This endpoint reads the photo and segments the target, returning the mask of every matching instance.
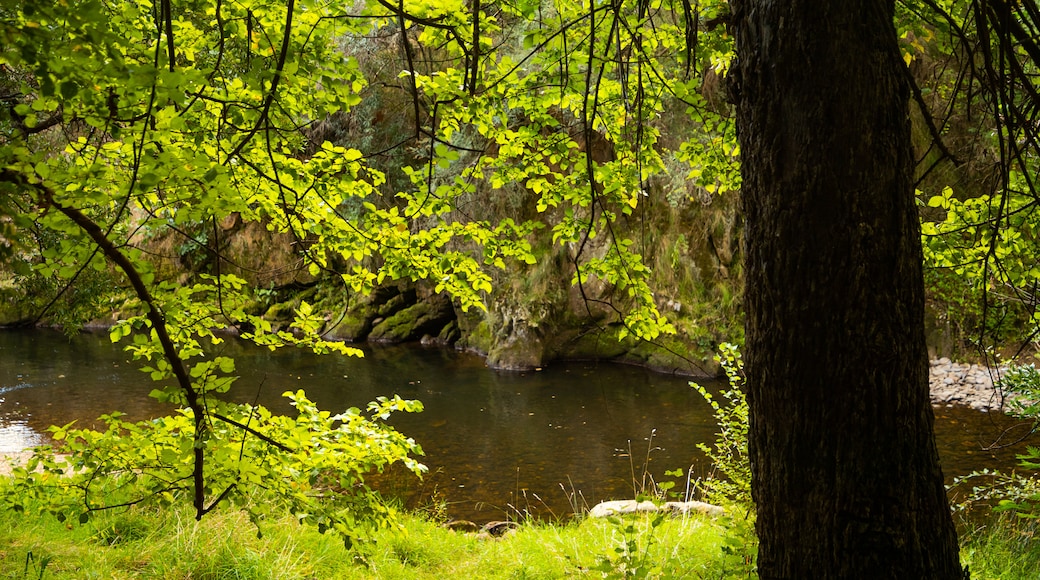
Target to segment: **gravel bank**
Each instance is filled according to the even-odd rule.
[[[1005,368],[991,368],[974,364],[955,363],[946,357],[930,361],[930,391],[933,404],[950,406],[957,405],[967,406],[982,412],[1000,410],[1004,401],[1002,394],[994,386],[994,380],[999,380]]]

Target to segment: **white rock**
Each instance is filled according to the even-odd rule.
[[[646,501],[638,502],[634,500],[615,500],[602,502],[593,507],[589,512],[589,517],[607,517],[613,515],[629,514],[639,512],[652,512],[657,511],[657,506],[651,501]]]
[[[652,513],[663,509],[675,513],[686,514],[692,512],[702,513],[710,515],[722,515],[725,510],[718,506],[699,501],[679,502],[667,502],[660,506],[651,501],[646,500],[638,502],[634,500],[616,500],[600,502],[587,513],[591,517],[608,517],[614,515],[630,514],[639,512]]]
[[[675,512],[685,514],[691,512],[696,512],[714,516],[725,514],[725,508],[704,502],[696,501],[679,502],[675,501],[665,502],[663,508]]]

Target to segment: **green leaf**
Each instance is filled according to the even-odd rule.
[[[60,84],[60,95],[66,100],[71,100],[79,93],[79,87],[77,83],[73,81],[65,81]]]

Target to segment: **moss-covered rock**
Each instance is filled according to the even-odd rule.
[[[403,289],[397,286],[382,286],[365,296],[347,296],[341,300],[338,312],[330,312],[333,325],[326,333],[327,338],[356,342],[366,340],[377,323],[416,303],[417,297],[415,289]]]
[[[545,363],[545,343],[542,336],[534,329],[527,327],[518,327],[504,339],[496,343],[488,353],[486,362],[489,367],[501,370],[529,370],[540,367]]]
[[[438,335],[449,324],[455,320],[454,309],[449,298],[443,294],[437,294],[398,311],[392,315],[376,322],[368,336],[369,341],[394,343],[420,339],[425,335]]]
[[[618,338],[617,329],[613,327],[595,327],[578,333],[569,340],[560,343],[557,350],[560,357],[570,360],[611,360],[623,356],[635,346],[636,341],[629,339],[621,342]]]
[[[481,313],[462,313],[457,320],[460,332],[460,338],[455,344],[456,349],[475,353],[485,357],[493,346],[492,331],[492,323]]]
[[[435,336],[427,334],[423,336],[421,340],[422,344],[430,346],[452,346],[459,340],[461,334],[457,320],[453,320],[442,328],[440,332]]]

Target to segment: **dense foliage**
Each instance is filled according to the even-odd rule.
[[[180,414],[134,426],[112,416],[108,433],[61,429],[55,433],[74,454],[66,500],[90,509],[183,493],[191,496],[198,518],[225,500],[243,501],[250,481],[268,479],[258,469],[289,476],[280,495],[299,503],[318,478],[347,479],[347,492],[362,471],[407,459],[415,445],[353,412],[290,425],[249,406],[230,405],[219,400],[235,378],[233,360],[207,355],[228,326],[246,339],[271,348],[293,346],[357,355],[357,350],[319,337],[325,321],[302,302],[289,329],[276,329],[255,310],[256,293],[221,253],[222,226],[230,221],[254,222],[292,238],[311,275],[332,275],[360,293],[391,279],[428,280],[463,309],[484,307],[483,296],[492,290],[488,271],[511,260],[532,264],[531,237],[542,220],[475,216],[467,207],[474,190],[522,187],[538,196],[536,212],[560,215],[551,228],[551,242],[571,250],[575,284],[582,289],[594,278],[617,290],[607,306],[628,333],[647,339],[672,330],[656,304],[638,246],[618,233],[616,223],[632,218],[668,163],[688,166],[689,179],[709,192],[738,187],[731,123],[700,91],[702,79],[724,73],[731,57],[730,42],[718,23],[722,5],[607,4],[535,3],[362,3],[193,1],[187,4],[86,0],[60,4],[17,3],[1,9],[3,107],[0,111],[0,186],[3,190],[5,257],[14,260],[16,280],[33,280],[58,296],[95,271],[134,297],[113,332],[159,385],[151,395],[182,407]],[[373,53],[401,63],[402,73],[378,80],[406,94],[412,131],[398,145],[414,161],[392,180],[368,162],[381,153],[321,140],[321,122],[360,105],[371,83],[355,55],[371,46]],[[322,465],[298,451],[297,438],[309,428],[346,450],[358,430],[388,440],[388,445]],[[196,253],[209,267],[195,278],[167,279],[148,257],[146,240],[173,232],[180,254]],[[672,143],[661,142],[661,118],[675,109],[715,132]],[[86,500],[127,478],[136,485],[130,499]],[[322,525],[341,516],[296,503],[302,517]],[[376,408],[376,415],[417,404],[395,400]],[[26,471],[20,479],[33,484],[39,476]],[[112,461],[103,449],[134,461]],[[301,418],[319,413],[303,404]]]
[[[1040,279],[1035,258],[1037,251],[1037,163],[1040,158],[1040,143],[1036,118],[1040,95],[1036,81],[1040,56],[1036,40],[1040,19],[1035,3],[971,2],[947,0],[939,2],[903,1],[902,30],[908,45],[907,60],[918,84],[914,93],[922,114],[921,133],[926,135],[919,165],[925,256],[933,298],[937,300],[940,322],[950,324],[980,352],[993,351],[1012,343],[1027,344],[1036,338],[1038,301],[1035,289]]]

